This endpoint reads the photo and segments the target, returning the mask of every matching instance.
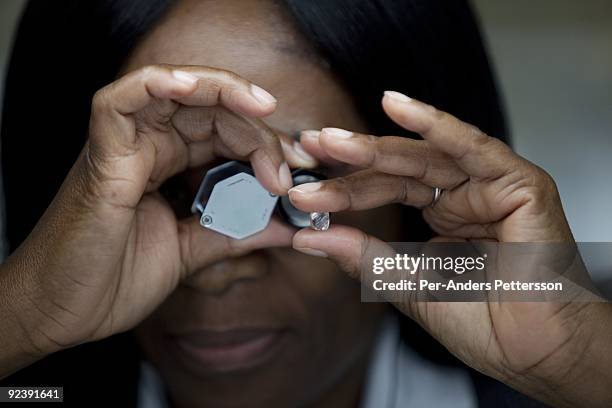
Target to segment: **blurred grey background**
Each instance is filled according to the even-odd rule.
[[[612,242],[612,63],[612,0],[512,0],[472,0],[479,16],[499,80],[514,140],[514,148],[522,155],[548,171],[557,182],[566,212],[577,241],[599,241]],[[0,5],[0,72],[3,77],[13,32],[25,0],[1,0]],[[612,278],[612,256],[596,260],[592,270],[595,278]]]

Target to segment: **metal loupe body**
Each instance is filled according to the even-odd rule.
[[[266,228],[272,215],[276,211],[288,223],[299,228],[312,227],[319,230],[326,230],[329,226],[329,213],[306,213],[295,208],[290,202],[287,196],[279,198],[266,190],[255,177],[252,169],[248,165],[235,161],[230,161],[207,171],[201,183],[191,208],[192,213],[200,214],[200,224],[204,227],[235,239],[243,239],[262,231]],[[325,178],[308,170],[298,169],[292,173],[294,185],[319,181]]]

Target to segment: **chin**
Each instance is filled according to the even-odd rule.
[[[173,338],[165,341],[176,343],[157,348],[158,352],[151,354],[150,345],[146,346],[145,352],[155,367],[170,397],[177,406],[220,407],[267,407],[303,405],[298,402],[311,400],[314,393],[309,391],[310,386],[320,381],[321,374],[316,375],[316,362],[291,331],[258,335],[240,334],[245,337],[254,336],[252,340],[245,341],[237,346],[203,347],[192,344],[177,344]]]

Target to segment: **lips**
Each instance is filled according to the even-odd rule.
[[[287,334],[287,330],[254,328],[220,331],[206,330],[170,337],[170,346],[175,352],[178,358],[191,368],[201,373],[210,374],[228,373],[250,369],[264,363],[278,352]]]

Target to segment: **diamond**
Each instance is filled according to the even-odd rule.
[[[328,230],[330,225],[330,216],[329,212],[310,212],[310,225],[314,230],[323,231]]]

